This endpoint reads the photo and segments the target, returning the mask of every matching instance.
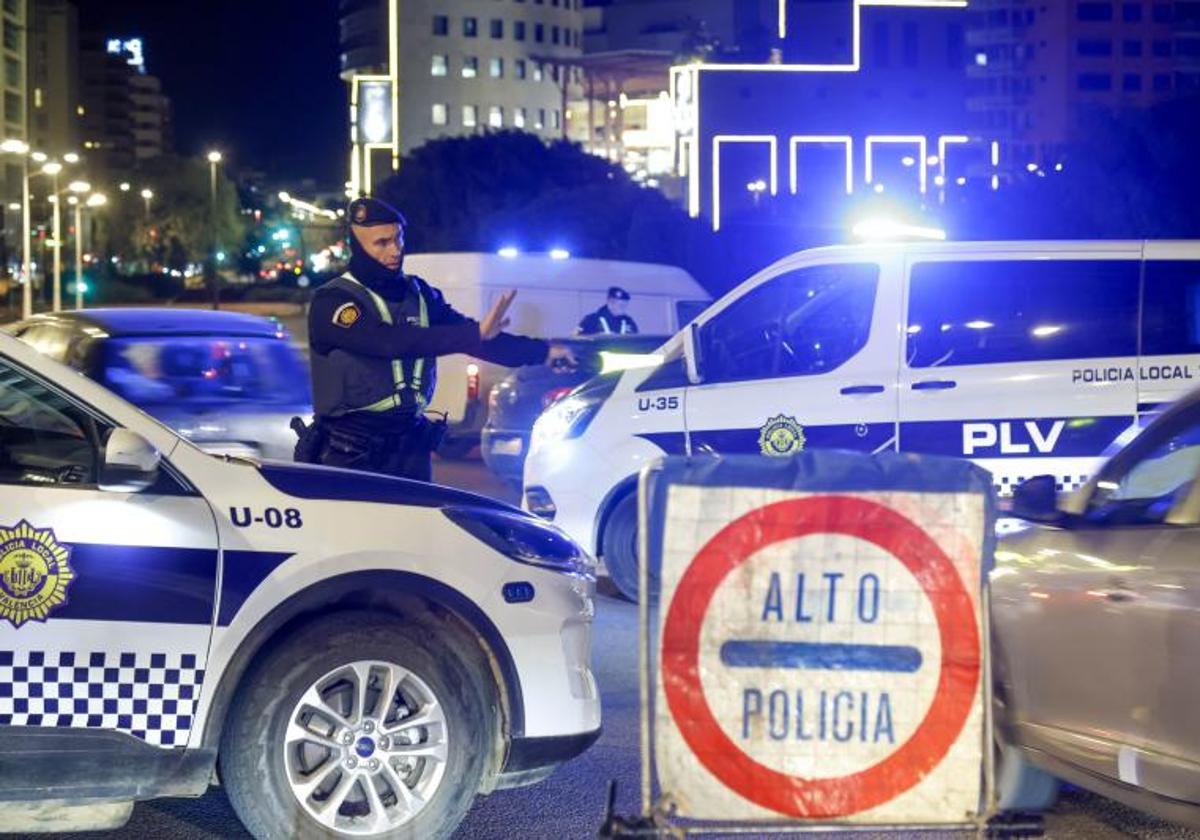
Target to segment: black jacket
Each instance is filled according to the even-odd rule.
[[[635,321],[629,315],[617,315],[611,312],[606,305],[596,311],[589,314],[582,319],[577,329],[577,335],[608,334],[624,335],[629,334],[637,334],[638,329]]]
[[[481,341],[478,322],[457,312],[446,302],[440,292],[418,277],[406,276],[396,282],[408,284],[407,289],[384,298],[394,324],[386,324],[366,288],[344,278],[337,278],[315,292],[308,316],[315,410],[319,418],[334,415],[377,402],[395,391],[391,360],[401,360],[407,381],[412,382],[416,359],[425,359],[421,390],[427,403],[432,398],[436,383],[436,356],[464,353],[505,367],[544,363],[549,349],[545,341],[502,333],[490,341]],[[413,394],[407,394],[408,399],[387,415],[410,415],[419,409]],[[418,293],[425,299],[429,326],[419,327]]]

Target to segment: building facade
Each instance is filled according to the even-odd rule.
[[[139,162],[159,156],[171,150],[170,101],[162,92],[160,80],[146,72],[142,41],[138,39],[123,39],[86,32],[80,39],[81,92],[83,153],[98,170],[116,180],[132,171]]]
[[[146,74],[134,74],[128,78],[131,108],[130,113],[135,162],[162,156],[171,146],[170,101],[163,93],[160,80],[154,76]]]
[[[1008,160],[1020,166],[1057,164],[1065,147],[1085,131],[1089,112],[1145,109],[1180,96],[1200,93],[1200,3],[1187,0],[1065,0],[1053,4],[1037,0],[972,0],[968,14],[969,107],[976,127],[996,135],[1012,152]]]
[[[30,146],[53,156],[80,151],[80,89],[78,16],[75,6],[67,0],[33,0],[29,5],[27,102],[29,109]]]
[[[575,77],[560,64],[582,54],[583,16],[580,0],[341,0],[339,6],[341,75],[352,86],[353,140],[357,150],[369,146],[385,152],[392,144],[391,131],[398,131],[396,148],[402,155],[437,137],[469,135],[490,129],[521,129],[550,139],[564,136],[567,93]],[[367,154],[357,173],[358,186],[368,188],[388,171],[386,155]],[[391,111],[390,56],[396,56],[395,120]],[[396,45],[389,45],[390,15],[396,14]]]

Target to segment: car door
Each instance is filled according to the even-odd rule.
[[[193,713],[202,686],[213,619],[218,563],[217,528],[209,504],[164,462],[156,483],[140,492],[101,489],[104,445],[115,424],[56,384],[5,357],[0,357],[0,759],[0,784],[11,798],[38,798],[66,795],[80,788],[116,796],[135,794],[172,770],[191,734]]]
[[[901,451],[968,457],[993,473],[1000,495],[1008,495],[1019,482],[1033,475],[1054,474],[1061,490],[1078,489],[1135,432],[1139,250],[1117,248],[1095,252],[919,252],[910,257],[904,361],[899,387]]]
[[[1194,491],[1200,464],[1200,405],[1151,428],[1101,471],[1088,499],[1074,502],[1083,510],[1062,528],[1040,528],[1029,536],[1023,563],[1013,568],[1025,586],[1004,582],[997,606],[1004,614],[1002,638],[1015,694],[1014,705],[1025,725],[1023,741],[1095,773],[1129,784],[1151,786],[1172,797],[1197,800],[1196,774],[1200,769],[1200,738],[1194,728],[1194,711],[1200,699],[1200,681],[1194,675],[1194,652],[1200,640],[1200,574],[1196,573],[1200,551],[1200,499]]]
[[[703,382],[686,389],[685,410],[688,444],[692,453],[758,453],[782,457],[815,446],[874,452],[891,447],[895,438],[896,404],[896,348],[899,295],[892,260],[814,265],[784,271],[748,290],[701,324],[698,336]]]

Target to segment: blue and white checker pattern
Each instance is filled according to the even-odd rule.
[[[194,654],[16,651],[0,651],[0,726],[28,726],[111,729],[128,733],[155,746],[170,747],[185,745],[192,724],[204,674]]]

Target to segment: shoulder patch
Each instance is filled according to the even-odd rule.
[[[333,323],[338,326],[346,328],[353,326],[361,316],[361,312],[356,303],[352,302],[347,302],[338,307],[333,314]]]

